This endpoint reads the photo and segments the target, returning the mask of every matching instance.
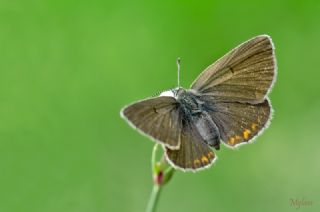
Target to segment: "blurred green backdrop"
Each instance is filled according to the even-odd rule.
[[[244,146],[235,151],[224,148],[218,152],[219,159],[211,169],[196,174],[177,172],[172,181],[164,188],[157,211],[293,211],[297,209],[291,205],[291,199],[312,201],[313,205],[301,207],[302,211],[320,211],[319,131],[320,103],[320,61],[319,57],[320,41],[320,1],[222,1],[117,1],[33,0],[29,1],[1,0],[0,7],[0,212],[25,212],[144,211],[151,189],[150,157],[153,143],[130,128],[119,116],[120,109],[128,103],[176,86],[176,57],[182,57],[182,86],[187,87],[202,70],[236,45],[256,35],[263,34],[271,35],[275,44],[279,68],[278,79],[271,95],[275,113],[271,127],[252,145]]]

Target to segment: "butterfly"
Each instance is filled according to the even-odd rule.
[[[165,156],[168,162],[175,168],[185,171],[197,171],[208,167],[213,164],[217,157],[212,149],[219,150],[221,143],[232,148],[248,143],[260,134],[269,124],[272,114],[272,107],[268,95],[276,79],[276,62],[273,42],[269,35],[261,35],[252,38],[233,49],[203,71],[190,86],[189,90],[180,87],[164,92],[160,96],[142,100],[125,107],[121,110],[121,115],[133,127],[143,134],[162,145],[165,151]]]

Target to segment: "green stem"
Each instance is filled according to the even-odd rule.
[[[152,153],[151,162],[152,168],[152,172],[153,174],[157,172],[156,167],[156,153],[159,145],[160,144],[156,143],[153,148]]]
[[[154,212],[156,208],[157,202],[159,198],[160,190],[160,186],[162,186],[154,182],[153,188],[152,191],[147,207],[146,212]],[[154,176],[159,172],[158,168],[156,164],[156,153],[158,148],[158,144],[156,143],[153,148],[152,153],[151,161],[152,167],[152,172]]]
[[[155,212],[158,200],[159,200],[160,190],[161,192],[161,186],[156,184],[154,184],[150,198],[148,204],[146,211],[147,212]]]
[[[159,144],[155,144],[154,148],[153,148],[151,160],[152,165],[153,183],[153,187],[152,191],[147,207],[146,212],[155,212],[156,208],[162,188],[167,182],[169,182],[172,177],[174,173],[174,169],[170,166],[168,164],[164,158],[164,155],[158,162],[156,157]]]

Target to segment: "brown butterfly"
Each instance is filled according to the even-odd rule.
[[[204,70],[192,84],[190,89],[185,89],[179,86],[173,90],[162,93],[159,97],[151,98],[136,102],[122,109],[121,116],[140,132],[155,141],[160,143],[164,147],[167,160],[173,167],[188,171],[195,171],[211,166],[217,157],[210,147],[219,150],[221,142],[229,147],[235,147],[253,140],[258,135],[268,126],[272,112],[270,101],[267,96],[276,78],[276,62],[272,40],[268,35],[260,35],[245,42],[235,48]]]

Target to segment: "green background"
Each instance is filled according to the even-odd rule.
[[[253,145],[242,146],[238,151],[224,148],[217,153],[219,159],[212,168],[195,174],[177,172],[171,182],[164,188],[157,211],[297,211],[291,204],[291,199],[313,201],[312,205],[301,207],[300,211],[320,211],[319,131],[320,107],[320,61],[319,57],[320,41],[320,1],[193,1],[91,1],[61,0],[31,1],[0,0],[0,212],[67,212],[144,211],[152,186],[150,160],[153,143],[132,129],[119,117],[119,111],[124,105],[176,86],[176,57],[182,57],[181,83],[186,88],[203,69],[236,45],[256,35],[263,34],[271,35],[275,44],[278,63],[278,78],[270,97],[276,113],[270,127]]]

